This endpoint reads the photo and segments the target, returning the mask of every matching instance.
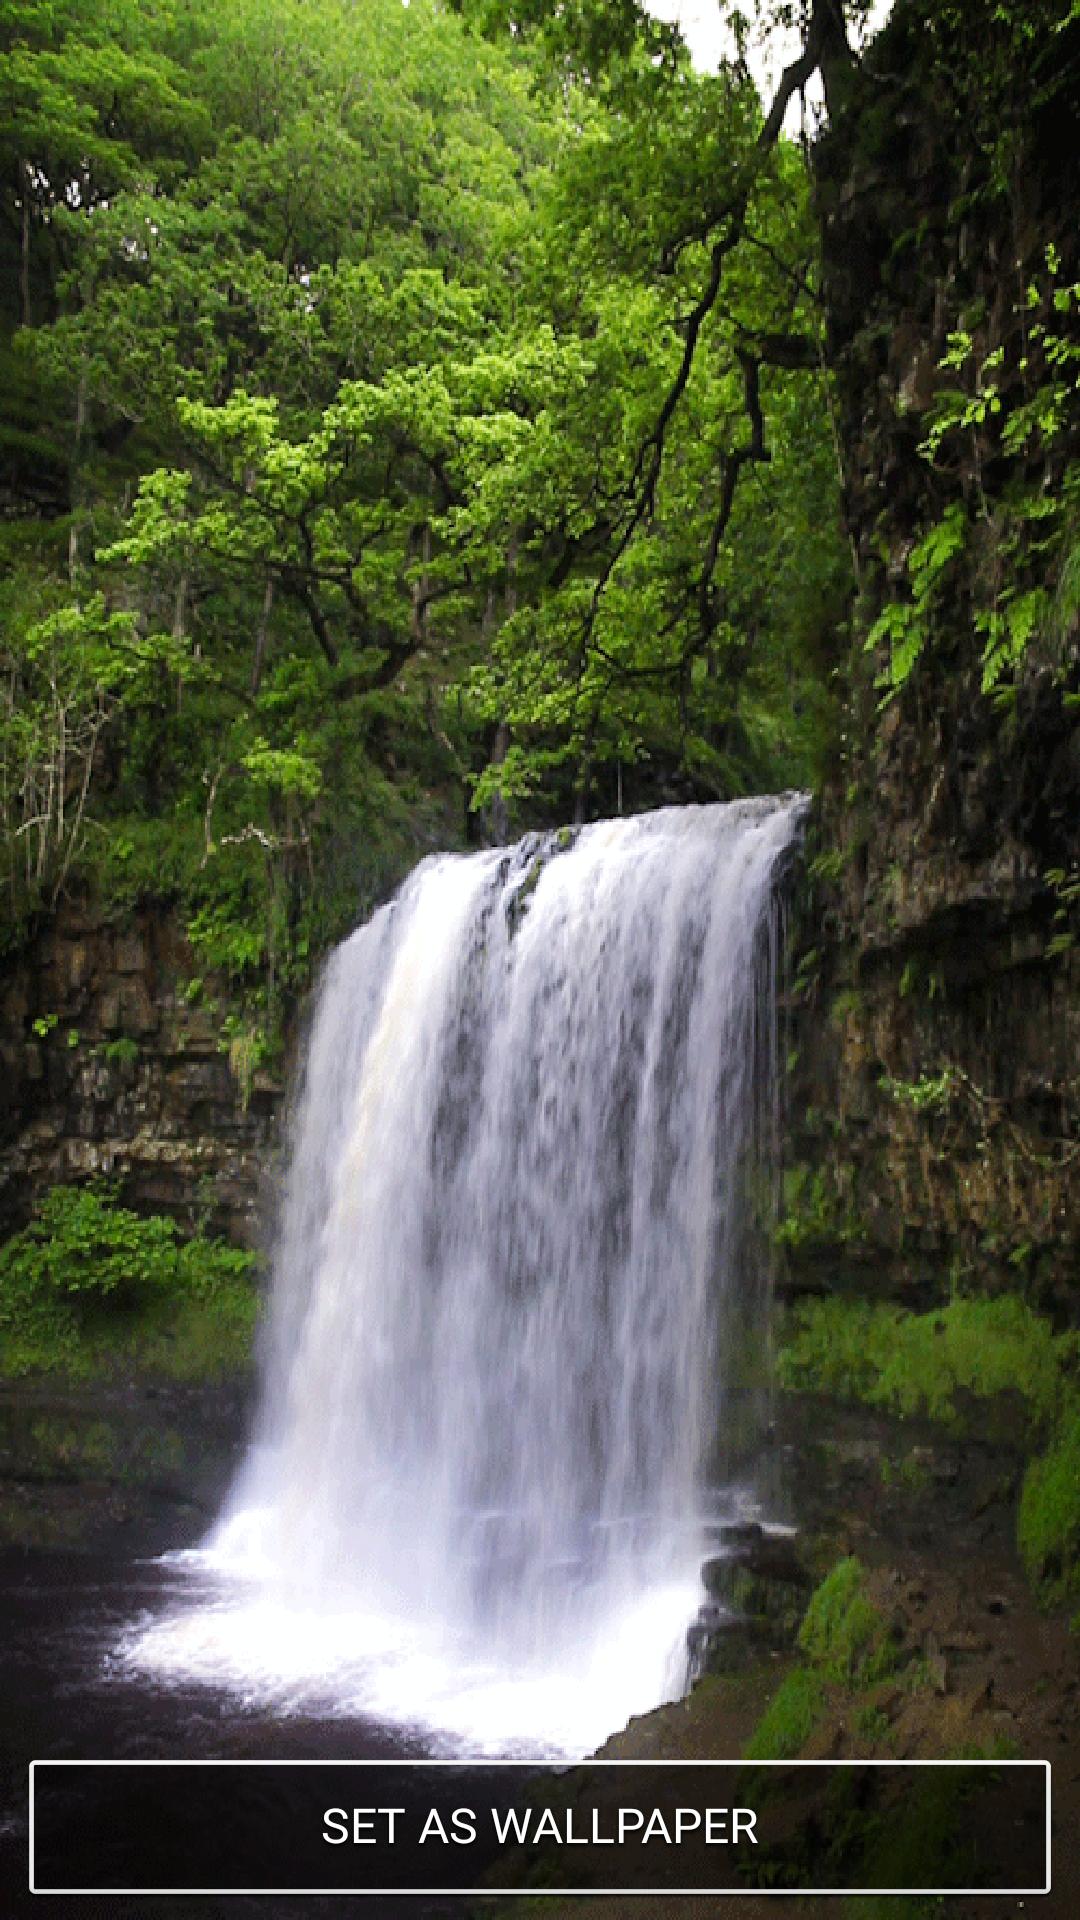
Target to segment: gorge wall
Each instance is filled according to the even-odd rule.
[[[1065,889],[1080,859],[1080,745],[1076,622],[1030,644],[1007,699],[984,693],[977,608],[1005,567],[1003,502],[1019,483],[1043,498],[1059,497],[1077,433],[1032,438],[1016,461],[992,463],[993,444],[967,434],[943,475],[919,452],[936,394],[997,354],[1002,407],[1022,397],[1027,364],[1024,289],[1056,248],[1062,285],[1077,274],[1076,24],[1059,40],[1053,69],[1006,71],[989,15],[981,52],[999,119],[983,139],[976,104],[957,105],[970,76],[944,73],[924,7],[900,5],[853,82],[845,111],[818,151],[817,180],[845,510],[858,581],[844,759],[821,801],[801,917],[787,1229],[794,1284],[813,1286],[846,1273],[863,1290],[939,1295],[951,1279],[1024,1288],[1039,1305],[1061,1305],[1075,1272],[1080,1216],[1080,963]],[[878,685],[883,655],[865,653],[865,638],[885,603],[911,594],[906,568],[914,544],[949,500],[962,500],[974,533],[947,578],[931,641],[903,689],[884,707]],[[972,368],[941,371],[950,336],[965,327],[973,340]]]
[[[190,998],[193,963],[176,914],[165,906],[145,905],[116,925],[79,902],[67,902],[40,927],[0,976],[0,1231],[9,1231],[27,1219],[35,1194],[55,1183],[101,1175],[119,1181],[124,1200],[142,1210],[169,1213],[190,1227],[201,1221],[248,1243],[258,1232],[259,1196],[271,1164],[282,1084],[262,1069],[247,1077],[229,1049],[227,1016],[238,1011],[207,982],[197,1001]]]

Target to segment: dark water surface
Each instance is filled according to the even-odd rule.
[[[31,1896],[28,1889],[28,1767],[31,1759],[390,1759],[423,1757],[431,1751],[422,1740],[362,1719],[275,1718],[263,1709],[248,1709],[235,1697],[204,1688],[156,1687],[119,1669],[114,1652],[126,1627],[165,1608],[178,1586],[176,1570],[153,1560],[126,1559],[120,1554],[7,1549],[0,1554],[0,1915],[79,1920],[142,1920],[166,1914],[175,1920],[211,1920],[214,1915],[271,1917],[275,1920],[358,1912],[374,1920],[387,1916],[460,1915],[467,1908],[452,1901],[345,1900],[340,1898],[241,1897]],[[250,1819],[274,1819],[275,1770],[268,1768]],[[72,1811],[73,1849],[78,1852],[78,1806]]]

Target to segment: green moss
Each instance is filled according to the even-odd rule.
[[[810,1667],[800,1666],[788,1673],[764,1713],[744,1750],[745,1757],[752,1760],[793,1758],[802,1751],[827,1706],[827,1692],[821,1675]]]
[[[947,1108],[954,1095],[955,1077],[953,1070],[947,1065],[938,1075],[922,1075],[918,1080],[908,1081],[885,1076],[878,1083],[881,1091],[895,1102],[919,1112],[939,1112]],[[901,980],[901,993],[905,989]]]
[[[829,1679],[865,1684],[885,1676],[896,1664],[894,1648],[890,1644],[886,1620],[868,1595],[866,1570],[853,1555],[839,1562],[813,1594],[798,1635],[798,1645]]]
[[[1029,1464],[1023,1485],[1018,1520],[1018,1542],[1026,1570],[1041,1601],[1050,1606],[1080,1598],[1080,1408],[1075,1408],[1062,1425],[1049,1450]]]
[[[993,1299],[956,1299],[940,1311],[918,1315],[890,1306],[837,1297],[802,1304],[778,1359],[781,1383],[789,1391],[810,1391],[882,1408],[902,1416],[924,1415],[955,1431],[974,1424],[975,1417],[964,1401],[986,1402],[1009,1392],[1019,1397],[1027,1415],[1013,1429],[1032,1449],[1050,1443],[1027,1467],[1018,1517],[1018,1546],[1039,1601],[1050,1607],[1080,1598],[1080,1392],[1075,1375],[1080,1344],[1076,1333],[1059,1334],[1015,1295]],[[917,1457],[911,1456],[913,1485]],[[908,1480],[907,1460],[899,1471]]]
[[[880,1476],[882,1485],[887,1487],[899,1485],[913,1492],[924,1492],[931,1484],[931,1472],[923,1451],[917,1448],[903,1454],[897,1461],[883,1455],[880,1462]]]
[[[802,1751],[820,1720],[835,1705],[838,1693],[855,1695],[892,1672],[898,1663],[885,1618],[869,1595],[867,1570],[856,1557],[848,1557],[836,1564],[812,1596],[797,1636],[804,1663],[790,1670],[772,1698],[745,1749],[747,1759],[789,1759]]]
[[[0,1433],[5,1452],[16,1461],[19,1471],[28,1466],[36,1479],[77,1483],[101,1478],[117,1484],[142,1485],[183,1470],[184,1446],[181,1435],[172,1428],[126,1426],[112,1419],[88,1418],[76,1409],[46,1410],[21,1421],[7,1422]]]
[[[55,1478],[89,1478],[96,1474],[106,1475],[115,1471],[118,1447],[116,1433],[107,1422],[99,1420],[81,1420],[68,1415],[45,1412],[33,1416],[26,1425],[25,1449],[37,1469]]]
[[[1034,1425],[1048,1431],[1065,1405],[1078,1349],[1076,1335],[1056,1336],[1050,1324],[1014,1295],[990,1299],[957,1298],[939,1311],[919,1315],[896,1307],[835,1296],[801,1304],[779,1356],[780,1383],[789,1390],[821,1392],[843,1400],[861,1402],[907,1416],[922,1414],[954,1429],[965,1424],[964,1393],[985,1400],[1007,1391],[1018,1392],[1028,1405]]]

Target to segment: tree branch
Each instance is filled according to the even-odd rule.
[[[639,527],[653,512],[664,459],[667,434],[689,384],[702,331],[720,296],[726,260],[744,238],[756,168],[716,214],[715,224],[724,226],[712,244],[705,284],[686,321],[682,358],[653,428],[640,449],[627,491],[632,501],[625,525],[595,584],[583,627],[579,677],[583,673],[604,592]],[[778,143],[791,97],[806,85],[815,71],[822,70],[828,103],[839,67],[851,67],[852,57],[844,23],[842,0],[815,0],[802,53],[785,70],[755,143],[755,158],[759,165]],[[739,474],[747,461],[767,459],[758,378],[761,362],[802,369],[819,363],[811,341],[789,334],[764,335],[752,355],[739,348],[751,425],[749,446],[734,451],[724,462],[720,508],[710,544],[703,581],[707,590],[733,506]]]

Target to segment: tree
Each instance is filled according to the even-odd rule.
[[[42,593],[69,636],[95,620],[104,720],[91,757],[84,820],[110,819],[108,848],[84,833],[65,877],[82,872],[114,898],[147,885],[177,891],[206,960],[281,985],[409,853],[465,797],[491,823],[741,789],[807,777],[828,717],[819,656],[845,591],[805,169],[738,63],[704,80],[638,8],[578,9],[558,20],[584,38],[550,65],[551,29],[484,42],[434,4],[250,1],[225,13],[197,0],[142,16],[129,47],[156,79],[145,126],[122,89],[114,115],[95,86],[119,12],[52,13],[47,34],[28,31],[36,9],[14,9],[2,77],[29,75],[18,139],[45,183],[34,215],[30,306],[9,282],[5,351],[37,408],[32,437],[57,478],[47,501],[34,494],[45,463],[15,436],[10,483],[24,510],[3,532],[13,565],[10,632],[34,630]],[[140,655],[138,680],[111,668],[126,652]]]
[[[3,638],[11,767],[21,766],[31,695],[24,638],[50,609],[72,649],[89,620],[105,641],[86,654],[93,710],[105,716],[89,759],[85,822],[112,817],[109,852],[81,836],[82,863],[112,892],[146,883],[179,887],[214,959],[278,968],[312,902],[316,845],[331,868],[350,839],[357,848],[324,918],[353,917],[391,842],[396,865],[436,803],[424,798],[457,760],[421,663],[406,697],[390,685],[421,647],[443,588],[413,581],[444,486],[427,458],[423,412],[444,358],[500,330],[515,309],[515,273],[531,249],[527,184],[546,167],[563,110],[532,102],[522,58],[473,47],[436,6],[377,0],[362,10],[331,0],[304,9],[274,0],[223,11],[196,0],[177,10],[113,9],[8,8],[0,80],[17,106],[11,152],[31,156],[36,198],[28,215],[14,164],[7,181],[15,270],[2,284],[2,348],[24,411],[7,415],[11,512],[0,532],[12,570]],[[32,908],[46,878],[15,843],[24,823],[10,813],[11,870],[29,880],[21,905]],[[136,688],[119,665],[134,646],[149,663]],[[127,91],[142,85],[155,111],[139,126]],[[116,100],[107,103],[102,79],[115,52]],[[17,252],[27,222],[29,268]]]

